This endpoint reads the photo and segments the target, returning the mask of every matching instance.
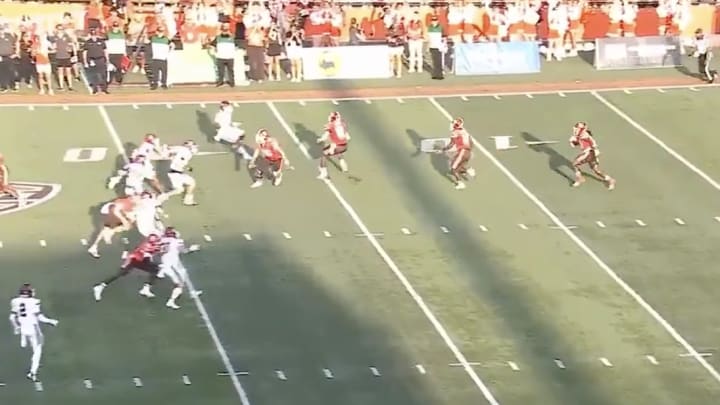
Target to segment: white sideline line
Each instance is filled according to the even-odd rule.
[[[525,91],[494,93],[461,93],[442,95],[425,94],[421,93],[401,97],[407,100],[423,100],[431,97],[443,99],[456,98],[463,96],[468,97],[493,97],[500,100],[502,96],[523,96],[527,94],[538,95],[548,95],[561,93],[568,94],[584,94],[596,92],[600,93],[609,92],[619,92],[625,90],[637,91],[656,90],[660,88],[664,90],[698,88],[713,88],[720,87],[720,84],[707,84],[703,85],[637,86],[639,87],[617,88],[609,87],[605,88],[563,89],[530,92]],[[185,105],[195,105],[207,102],[202,100],[179,101],[169,99],[165,101],[143,102],[114,102],[56,103],[42,103],[38,104],[24,103],[0,104],[0,108],[21,107],[59,107],[65,105],[71,107],[124,106],[142,106],[165,105],[169,102],[176,106]],[[319,97],[302,100],[290,98],[273,100],[274,103],[298,103],[304,106],[306,101],[318,102],[334,100],[332,98]],[[266,102],[258,99],[236,101],[237,105],[246,104],[260,104]],[[356,101],[368,99],[367,97],[345,97],[341,98],[333,98],[337,101]],[[395,100],[397,96],[370,97],[369,100]]]
[[[699,176],[717,190],[720,191],[720,184],[713,179],[699,168],[693,164],[641,125],[620,109],[603,97],[595,92],[591,92],[592,95],[603,104],[637,130],[659,146],[669,154]]]
[[[481,392],[490,405],[500,405],[488,387],[469,364],[467,359],[454,342],[445,328],[412,285],[405,275],[367,227],[356,211],[343,196],[334,184],[328,179],[322,180],[358,227],[378,254],[404,287],[447,346]],[[265,102],[279,123],[308,160],[313,160],[307,148],[302,144],[276,107],[273,102]]]
[[[473,137],[473,145],[489,160],[530,200],[553,222],[583,251],[612,279],[650,315],[656,322],[662,326],[673,339],[685,349],[687,353],[697,361],[716,381],[720,383],[720,373],[707,361],[699,353],[671,324],[609,266],[581,239],[571,230],[566,227],[561,220],[508,169],[478,141]],[[454,118],[433,98],[428,99],[450,122]]]
[[[230,378],[242,405],[251,405],[246,392],[240,383],[235,370],[210,318],[205,306],[196,290],[188,272],[186,272],[186,280],[188,288],[191,293],[190,295],[206,327],[216,349]],[[121,139],[104,106],[98,104],[97,108],[106,127],[109,136],[126,163],[130,161],[129,160]]]

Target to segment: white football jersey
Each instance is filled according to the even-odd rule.
[[[175,152],[172,158],[170,166],[170,170],[176,172],[182,173],[186,170],[193,155],[189,148],[185,147],[179,147]]]
[[[127,173],[127,182],[132,183],[140,183],[147,179],[153,179],[155,175],[152,165],[148,165],[143,163],[130,162],[132,163],[127,164],[124,169]]]
[[[219,111],[215,114],[214,121],[219,127],[228,127],[232,125],[232,108],[228,107],[224,109]]]
[[[162,253],[161,260],[163,262],[172,262],[179,261],[179,257],[185,250],[185,245],[184,240],[180,238],[166,237],[162,237],[161,240]]]
[[[156,155],[157,147],[154,143],[145,141],[141,144],[133,151],[132,156],[133,157],[140,155],[142,155],[149,159],[150,159]]]
[[[16,297],[11,300],[11,314],[14,315],[16,320],[20,327],[20,333],[24,335],[33,335],[40,334],[40,326],[39,316],[41,315],[40,300],[33,297]]]

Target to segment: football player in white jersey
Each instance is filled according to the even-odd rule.
[[[147,164],[147,157],[144,155],[135,155],[122,169],[118,171],[116,176],[111,177],[107,185],[108,189],[114,189],[117,184],[124,178],[125,182],[124,192],[126,196],[137,195],[142,193],[144,189],[144,182],[147,180],[153,182],[153,186],[157,188],[159,184],[154,168],[151,164]]]
[[[165,231],[161,240],[160,270],[158,274],[158,278],[168,277],[174,283],[174,287],[166,304],[167,307],[173,309],[180,309],[176,301],[182,294],[186,278],[186,270],[180,259],[180,254],[185,254],[199,250],[199,245],[193,245],[186,247],[183,239],[181,239],[179,233],[172,227],[168,227]]]
[[[32,352],[32,356],[30,369],[26,376],[33,381],[38,381],[38,371],[42,355],[43,343],[43,335],[40,324],[45,323],[54,326],[58,324],[57,320],[46,317],[41,311],[39,299],[35,297],[35,292],[28,282],[20,288],[18,296],[11,300],[11,312],[9,318],[14,330],[14,335],[20,335],[20,342],[21,348],[25,348],[30,345]]]
[[[214,117],[214,122],[218,127],[216,135],[213,139],[217,142],[223,141],[231,144],[244,159],[250,160],[252,156],[251,156],[243,142],[245,133],[245,131],[239,128],[240,124],[232,121],[233,108],[228,101],[222,101],[219,110]]]
[[[160,234],[164,228],[160,218],[164,213],[161,207],[160,201],[151,193],[147,191],[143,191],[140,196],[141,197],[134,209],[135,219],[138,232],[143,236],[147,237],[152,234]]]
[[[177,147],[170,151],[172,156],[168,174],[172,189],[168,192],[163,194],[158,198],[162,203],[172,196],[185,193],[183,199],[183,204],[190,206],[198,205],[194,199],[194,190],[196,186],[196,181],[189,173],[192,169],[189,164],[193,156],[198,153],[198,149],[197,145],[194,141],[188,140],[181,147]]]
[[[156,176],[153,161],[157,160],[168,159],[168,152],[167,145],[162,145],[158,137],[154,134],[147,134],[140,145],[131,152],[130,157],[130,161],[141,155],[145,157],[145,164],[147,167],[147,173],[152,175],[153,177],[149,179],[152,187],[158,192],[163,192],[162,186]]]

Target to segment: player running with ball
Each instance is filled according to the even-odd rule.
[[[573,164],[575,175],[575,181],[572,187],[578,187],[586,180],[580,168],[585,164],[589,166],[593,172],[605,182],[608,190],[614,190],[616,182],[615,179],[606,174],[599,169],[599,158],[600,153],[597,143],[590,130],[585,122],[577,122],[573,128],[573,134],[569,140],[571,147],[580,147],[581,153],[574,159]]]

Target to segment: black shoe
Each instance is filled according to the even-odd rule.
[[[157,88],[157,85],[151,85],[150,88],[150,90],[157,90],[158,86]]]
[[[168,88],[168,86],[167,85],[163,85],[160,87],[164,90],[167,90]]]
[[[105,88],[102,92],[107,95],[108,95],[111,93],[106,89]]]
[[[235,87],[235,83],[231,83],[230,82],[229,87],[234,88]]]
[[[93,96],[94,95],[98,94],[98,90],[97,89],[93,89],[92,92]]]
[[[223,83],[217,83],[216,82],[215,87],[221,87],[225,84]]]

